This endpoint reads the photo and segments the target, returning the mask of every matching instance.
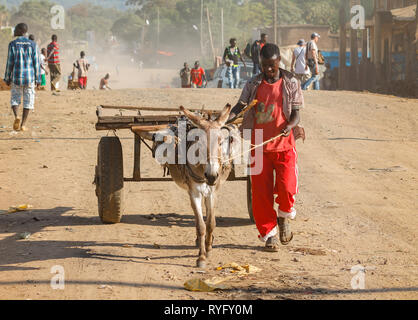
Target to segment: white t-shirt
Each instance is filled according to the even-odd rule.
[[[309,41],[307,45],[308,55],[308,59],[312,59],[314,58],[312,52],[312,50],[315,50],[317,55],[318,55],[318,47],[315,41],[314,40],[310,40],[312,41]]]
[[[306,48],[304,47],[300,47],[300,46],[294,49],[295,60],[296,58],[295,67],[295,73],[298,74],[305,74],[309,73],[309,70],[306,70],[306,57],[305,59],[306,52]]]
[[[40,62],[41,66],[43,66],[41,69],[41,75],[44,75],[45,74],[45,70],[43,68],[44,68],[46,67],[45,59],[46,57],[42,54],[40,54]]]

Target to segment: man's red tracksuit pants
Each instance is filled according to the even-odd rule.
[[[251,175],[252,191],[252,202],[253,214],[256,225],[260,234],[260,239],[266,241],[268,238],[277,234],[277,217],[294,218],[296,214],[294,207],[295,200],[295,196],[298,192],[298,180],[297,153],[295,148],[282,152],[267,152],[263,153],[263,166],[261,174],[257,175]],[[274,195],[276,196],[275,202],[280,206],[277,213],[274,208]]]

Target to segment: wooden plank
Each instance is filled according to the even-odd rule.
[[[134,121],[134,117],[118,116],[104,116],[102,117],[98,117],[98,123],[133,123]]]
[[[171,112],[171,111],[175,112],[178,111],[181,115],[181,112],[179,108],[172,108],[166,107],[168,108],[160,107],[147,107],[127,106],[118,106],[104,105],[99,106],[104,109],[120,109],[127,110],[154,111],[166,111]],[[216,114],[221,112],[221,110],[206,110],[193,108],[191,109],[187,109],[193,112],[211,113]]]
[[[141,126],[132,126],[131,129],[134,133],[156,131],[168,128],[169,126],[169,124],[163,124],[161,125]]]
[[[135,135],[134,142],[134,159],[133,178],[135,180],[140,180],[141,178],[141,174],[140,170],[141,166],[140,167],[141,155],[141,140],[139,136],[137,135]]]

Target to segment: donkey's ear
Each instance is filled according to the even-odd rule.
[[[230,104],[227,104],[222,111],[220,115],[216,121],[217,121],[220,126],[224,126],[228,120],[232,107]]]
[[[204,127],[207,123],[207,121],[201,117],[193,113],[182,106],[180,106],[180,110],[184,113],[186,117],[199,127]]]

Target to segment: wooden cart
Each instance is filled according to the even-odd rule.
[[[172,178],[161,177],[157,178],[141,177],[141,150],[143,145],[152,150],[151,146],[137,133],[141,131],[161,128],[165,128],[171,124],[175,124],[182,115],[178,109],[170,108],[139,107],[127,106],[110,106],[102,105],[97,107],[96,113],[98,118],[96,125],[96,130],[101,131],[128,129],[134,133],[134,159],[133,172],[131,177],[124,177],[122,144],[117,136],[105,136],[101,138],[98,147],[98,154],[94,182],[96,186],[96,195],[98,198],[98,210],[100,218],[103,223],[117,223],[121,220],[124,210],[124,182],[156,182],[173,181]],[[249,217],[253,222],[251,191],[251,181],[249,177],[237,177],[233,168],[227,181],[247,181],[247,202]],[[142,115],[141,111],[164,112],[170,112],[170,114],[152,115]],[[119,115],[108,116],[103,114],[106,109],[118,110]],[[209,113],[216,114],[220,111],[212,110],[189,109],[192,111],[198,111],[202,113]],[[134,111],[136,115],[123,115],[123,110]]]

